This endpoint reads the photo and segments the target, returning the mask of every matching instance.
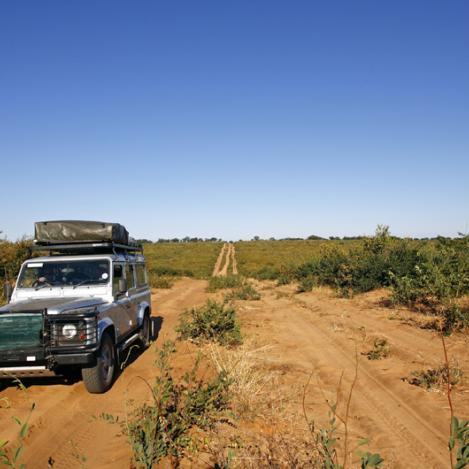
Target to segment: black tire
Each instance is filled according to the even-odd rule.
[[[87,368],[82,368],[82,377],[87,391],[91,393],[103,393],[110,389],[113,383],[116,367],[116,352],[113,340],[109,334],[105,332],[101,339],[101,346],[97,353],[95,366]]]
[[[142,325],[140,329],[140,341],[142,344],[144,349],[148,348],[150,346],[152,334],[151,333],[151,326],[152,326],[150,318],[148,314],[145,314],[143,320]]]

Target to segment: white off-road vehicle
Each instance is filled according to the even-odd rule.
[[[123,352],[136,342],[143,348],[148,346],[152,337],[151,298],[142,246],[133,243],[123,225],[97,222],[70,221],[36,222],[33,251],[46,251],[47,257],[33,257],[22,264],[14,290],[6,283],[3,291],[9,302],[0,309],[0,378],[31,377],[50,375],[67,375],[80,369],[87,390],[92,393],[103,393],[111,387]]]

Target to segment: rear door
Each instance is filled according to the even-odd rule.
[[[130,331],[129,323],[129,310],[131,307],[131,303],[127,292],[119,292],[119,280],[125,278],[126,271],[124,263],[114,263],[113,268],[113,291],[116,307],[113,311],[112,318],[118,330],[118,341]]]

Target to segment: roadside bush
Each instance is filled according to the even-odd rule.
[[[336,289],[343,297],[383,287],[390,287],[392,291],[391,298],[392,303],[421,309],[444,318],[445,328],[462,328],[467,326],[469,319],[467,312],[460,310],[456,300],[469,292],[469,237],[454,239],[441,239],[432,242],[420,243],[412,241],[392,238],[387,227],[379,226],[374,237],[364,239],[352,249],[342,250],[338,247],[323,250],[321,254],[297,268],[295,275],[300,284],[299,291],[309,291],[310,285],[326,285]]]
[[[453,331],[460,331],[465,328],[469,327],[469,311],[463,309],[457,305],[453,303],[444,309],[442,314],[443,318],[442,331],[445,335],[449,335]]]
[[[0,238],[0,305],[6,300],[3,296],[3,283],[6,281],[13,283],[17,276],[22,263],[30,257],[31,257],[31,240],[25,239],[15,242],[11,242]]]
[[[179,338],[189,340],[196,342],[205,341],[216,342],[222,345],[236,345],[242,343],[242,338],[239,324],[234,307],[213,301],[208,300],[206,304],[199,308],[193,308],[183,313],[180,319],[180,322],[176,330],[179,334]]]
[[[301,279],[300,280],[297,289],[297,293],[310,292],[314,287],[316,283],[314,277],[310,276],[308,276]]]
[[[393,290],[392,300],[396,303],[412,306],[418,303],[430,307],[434,307],[444,301],[457,298],[469,292],[469,255],[465,252],[446,245],[425,256],[419,256],[418,262],[411,271],[404,275],[398,275],[392,272],[390,277]]]
[[[0,239],[0,278],[2,279],[6,278],[12,280],[18,275],[21,264],[31,256],[31,247],[32,241],[25,239],[15,242],[11,242]]]
[[[228,275],[230,276],[210,277],[209,284],[207,290],[210,292],[214,292],[221,289],[225,289],[234,288],[242,286],[243,282],[242,277],[233,275]]]
[[[273,280],[277,279],[279,275],[279,271],[274,267],[270,265],[268,265],[263,267],[258,271],[252,273],[252,277],[256,278],[260,280]]]
[[[169,357],[175,352],[174,342],[166,342],[158,353],[158,357],[156,363],[159,373],[151,387],[153,401],[135,409],[128,419],[125,425],[125,430],[132,449],[134,459],[137,464],[149,469],[166,457],[170,457],[172,467],[178,467],[181,458],[195,450],[197,443],[194,430],[208,430],[213,428],[215,424],[224,418],[229,407],[230,397],[229,389],[230,381],[224,372],[218,373],[212,381],[203,381],[197,377],[200,360],[196,361],[191,371],[185,374],[179,383],[174,376]]]
[[[151,288],[162,289],[168,289],[172,288],[173,284],[173,282],[170,278],[150,274],[150,284]]]

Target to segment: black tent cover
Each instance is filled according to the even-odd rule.
[[[116,223],[110,223],[95,221],[61,220],[63,221],[44,221],[35,223],[35,243],[41,245],[65,244],[70,243],[89,243],[108,242],[126,245],[130,242],[128,231],[123,225]]]

